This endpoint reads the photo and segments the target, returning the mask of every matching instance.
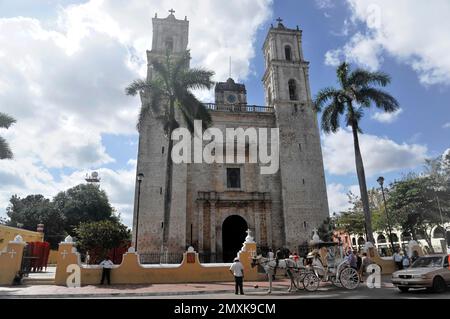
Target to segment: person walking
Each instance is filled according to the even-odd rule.
[[[105,258],[100,264],[103,268],[102,272],[101,285],[103,285],[106,277],[107,284],[110,285],[110,273],[112,268],[114,264],[113,263],[110,259],[109,256],[106,256]]]
[[[233,275],[235,279],[235,293],[237,296],[239,291],[241,295],[244,295],[243,288],[244,268],[242,264],[239,259],[240,258],[235,258],[233,263],[230,267],[230,271]]]

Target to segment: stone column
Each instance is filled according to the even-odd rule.
[[[204,232],[203,228],[204,222],[204,201],[202,200],[197,200],[198,210],[198,251],[201,253],[203,253],[203,238]]]
[[[211,243],[210,247],[212,256],[211,257],[211,261],[215,261],[215,257],[214,255],[216,252],[216,205],[217,201],[215,200],[211,200],[210,203],[211,204],[210,209],[210,243]]]

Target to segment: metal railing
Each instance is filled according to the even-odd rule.
[[[180,264],[183,259],[183,253],[169,253],[153,252],[151,253],[139,254],[141,264]],[[218,261],[218,254],[214,253],[199,253],[199,259],[200,263],[214,263]]]
[[[231,112],[240,113],[274,113],[274,109],[273,107],[263,106],[252,105],[242,104],[230,104],[230,105],[210,103],[204,103],[205,107],[209,110],[214,111]]]

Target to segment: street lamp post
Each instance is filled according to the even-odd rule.
[[[137,204],[136,213],[136,229],[135,234],[136,232],[135,239],[135,252],[137,252],[138,238],[139,217],[140,196],[141,182],[143,181],[144,175],[143,173],[139,173],[137,176],[138,186]]]
[[[377,180],[377,181],[380,185],[382,190],[382,194],[385,208],[385,211],[387,219],[389,234],[389,238],[391,245],[393,253],[395,248],[393,241],[392,236],[392,231],[389,216],[387,207],[386,202],[384,190],[384,179],[383,177],[379,177]]]

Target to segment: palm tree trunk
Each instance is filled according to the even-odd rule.
[[[366,182],[364,169],[362,157],[360,150],[359,142],[357,125],[354,123],[352,123],[352,129],[354,141],[355,161],[358,179],[360,188],[361,198],[363,206],[363,209],[365,220],[366,236],[368,241],[374,243],[373,233],[372,229],[371,216],[369,205],[369,201]]]
[[[164,213],[163,236],[162,248],[167,247],[169,234],[170,217],[172,196],[173,164],[171,154],[173,146],[173,142],[171,137],[173,130],[172,124],[175,116],[174,111],[174,103],[173,99],[170,99],[169,112],[169,122],[170,120],[168,135],[169,140],[167,153],[166,170],[165,190],[164,199]]]

